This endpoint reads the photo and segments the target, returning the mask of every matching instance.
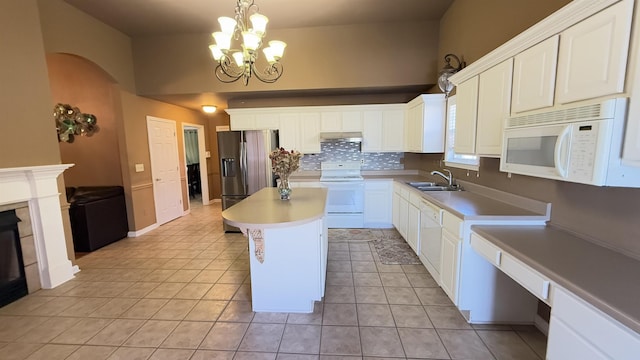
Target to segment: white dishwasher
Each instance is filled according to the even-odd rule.
[[[420,220],[420,252],[419,257],[422,262],[435,280],[440,283],[440,257],[442,240],[441,238],[442,210],[425,200],[421,200],[420,209],[421,213]]]

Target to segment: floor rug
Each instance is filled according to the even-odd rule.
[[[384,237],[381,230],[373,229],[349,229],[335,228],[328,230],[329,237],[329,241],[332,242],[339,241],[337,242],[350,241],[370,241]]]
[[[379,239],[373,241],[374,246],[382,263],[388,265],[400,265],[421,264],[421,262],[415,253],[407,243],[403,239],[391,238],[392,239],[385,238]]]

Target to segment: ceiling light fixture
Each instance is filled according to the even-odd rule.
[[[212,34],[216,43],[209,46],[213,56],[218,63],[215,70],[216,77],[222,82],[229,83],[242,79],[247,86],[252,74],[261,81],[267,83],[272,83],[276,81],[282,76],[283,68],[280,62],[287,43],[276,40],[269,41],[269,46],[262,50],[268,63],[263,72],[256,70],[256,61],[258,57],[258,51],[262,45],[263,39],[266,33],[267,17],[258,13],[258,7],[253,0],[237,0],[235,11],[235,19],[228,17],[222,17],[218,18],[222,30]],[[232,40],[241,40],[241,49],[231,49]]]
[[[212,114],[216,112],[217,108],[215,105],[202,105],[202,111],[208,114]]]
[[[448,98],[450,92],[454,89],[454,84],[449,81],[449,77],[453,75],[462,69],[466,66],[466,62],[460,60],[456,55],[452,54],[448,54],[444,57],[446,64],[442,69],[439,74],[438,81],[438,85],[440,89],[444,92],[446,97]],[[453,67],[450,63],[452,58],[457,62],[457,66]]]

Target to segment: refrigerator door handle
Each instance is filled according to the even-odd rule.
[[[242,187],[244,188],[244,192],[248,195],[247,176],[247,155],[246,142],[242,141],[240,143],[240,165],[241,175]]]

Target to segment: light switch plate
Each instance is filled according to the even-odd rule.
[[[205,157],[208,158],[212,157],[211,156],[211,155],[210,151],[206,151],[205,153]]]
[[[135,171],[138,172],[143,172],[144,170],[144,164],[140,163],[141,164],[135,164]]]

